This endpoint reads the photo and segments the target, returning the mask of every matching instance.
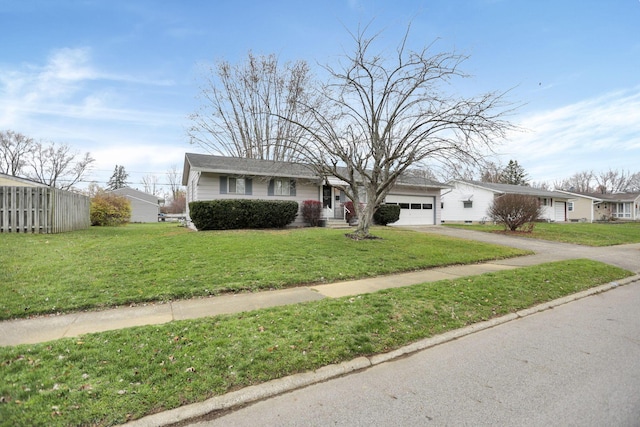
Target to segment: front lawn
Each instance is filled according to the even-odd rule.
[[[164,301],[233,292],[290,287],[304,284],[328,282],[457,264],[464,264],[523,255],[526,251],[412,231],[378,227],[374,231],[382,240],[355,241],[344,237],[344,230],[313,228],[281,230],[193,232],[169,223],[158,224],[133,224],[122,227],[96,227],[86,230],[54,235],[1,234],[0,242],[0,319],[155,301]]]
[[[525,237],[591,246],[606,246],[635,243],[640,243],[640,222],[630,222],[624,223],[620,222],[606,223],[542,223],[536,223],[532,233],[514,232],[507,231],[504,233]],[[446,226],[469,229],[486,232],[504,232],[504,227],[500,225],[484,224],[446,224]]]
[[[196,402],[240,388],[331,364],[389,351],[415,341],[497,316],[503,315],[627,276],[631,273],[609,265],[587,260],[571,260],[458,279],[385,290],[371,294],[292,305],[222,316],[92,334],[40,344],[0,348],[0,425],[92,425],[101,426],[118,424],[150,414]]]

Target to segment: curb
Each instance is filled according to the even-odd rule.
[[[361,357],[342,363],[325,366],[313,371],[296,374],[248,387],[200,402],[144,417],[125,424],[132,427],[143,427],[185,425],[203,419],[215,412],[227,411],[315,384],[323,382],[384,363],[491,328],[581,299],[608,291],[640,280],[640,275],[635,275],[624,279],[599,286],[513,313],[470,325],[466,327],[421,340],[387,353],[366,357]]]

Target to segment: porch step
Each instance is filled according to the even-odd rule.
[[[352,228],[346,221],[342,219],[327,218],[325,219],[327,228],[338,229],[348,229]]]

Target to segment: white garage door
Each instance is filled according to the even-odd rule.
[[[564,202],[560,202],[556,201],[555,204],[555,221],[559,222],[563,222],[566,220],[565,215],[565,211],[566,203]]]
[[[397,204],[401,206],[400,219],[392,225],[431,225],[435,224],[435,197],[429,196],[388,195],[386,198],[386,204]]]

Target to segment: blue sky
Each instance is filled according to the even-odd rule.
[[[475,77],[459,83],[454,90],[471,95],[496,90],[511,89],[510,100],[523,106],[509,119],[528,131],[509,135],[509,139],[496,148],[504,163],[513,158],[524,167],[533,181],[555,181],[584,170],[602,171],[611,168],[640,172],[640,0],[315,0],[208,0],[39,0],[0,0],[0,129],[11,129],[39,139],[68,143],[80,151],[89,151],[96,160],[89,178],[104,185],[116,165],[124,165],[134,186],[142,187],[141,177],[153,173],[165,182],[164,173],[174,164],[181,170],[185,151],[202,152],[199,146],[189,145],[185,129],[190,125],[188,115],[197,109],[202,66],[223,58],[233,63],[243,60],[249,50],[259,54],[276,53],[281,61],[304,59],[312,65],[332,63],[353,47],[347,31],[369,22],[374,30],[383,30],[381,43],[394,48],[409,22],[413,23],[408,46],[418,49],[437,39],[436,50],[451,50],[470,55],[463,69]]]

